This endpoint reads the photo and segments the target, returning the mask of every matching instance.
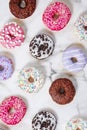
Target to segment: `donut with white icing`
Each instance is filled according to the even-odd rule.
[[[80,47],[76,45],[71,45],[73,46],[70,46],[64,51],[63,56],[63,64],[65,69],[71,72],[78,72],[84,69],[84,68],[87,63],[87,57],[85,51]]]
[[[44,59],[50,56],[51,55],[52,55],[55,45],[54,41],[51,36],[47,35],[49,34],[42,33],[41,34],[37,34],[31,41],[29,47],[29,49],[31,53],[31,55],[37,59],[40,59],[38,60]]]
[[[45,78],[43,73],[39,68],[35,67],[27,67],[23,68],[19,73],[18,78],[18,86],[23,90],[29,93],[38,92],[42,87],[44,83],[44,78]]]
[[[75,118],[67,122],[65,129],[66,130],[86,130],[87,128],[87,121],[84,120],[80,118]]]
[[[41,111],[35,115],[35,116],[32,121],[32,130],[55,130],[56,129],[57,121],[56,116],[52,113],[48,111],[44,110],[42,111]]]
[[[87,41],[87,14],[83,14],[85,15],[81,15],[77,20],[75,23],[75,32],[78,37],[80,40],[84,40]]]

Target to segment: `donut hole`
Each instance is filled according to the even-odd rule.
[[[22,9],[24,9],[26,6],[26,1],[24,0],[20,0],[19,5],[18,6]]]
[[[79,127],[75,130],[81,130]]]
[[[31,75],[28,79],[29,84],[30,83],[33,83],[34,81],[34,79]]]
[[[11,39],[15,39],[15,36],[11,34],[9,34],[9,35]]]
[[[87,26],[85,25],[83,27],[87,32]]]
[[[72,57],[71,60],[73,63],[79,62],[78,61],[76,57]]]
[[[14,107],[11,107],[8,112],[10,114],[16,113],[15,112],[15,111]]]
[[[0,67],[0,72],[4,70],[4,68],[1,64]]]
[[[59,14],[58,13],[54,13],[52,17],[52,18],[55,22],[59,17]]]
[[[62,95],[63,94],[65,94],[65,89],[64,88],[60,88],[58,92],[59,93]]]

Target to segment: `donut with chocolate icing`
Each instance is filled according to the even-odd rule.
[[[10,10],[13,15],[18,18],[23,19],[24,19],[30,16],[34,13],[36,6],[36,0],[10,0],[9,5]]]
[[[42,33],[43,34],[39,34],[34,37],[31,41],[29,46],[29,50],[30,50],[32,56],[40,60],[43,59],[47,58],[48,56],[52,55],[54,48],[55,45],[53,40],[52,37],[46,34]]]
[[[35,116],[32,121],[32,130],[55,130],[56,129],[57,121],[57,120],[53,113],[52,113],[48,111],[44,110],[42,111],[41,111],[35,115]]]
[[[52,84],[49,90],[49,94],[50,94],[54,102],[55,101],[57,103],[62,105],[70,103],[73,99],[75,95],[75,90],[74,86],[70,80],[66,78],[58,78],[60,79],[56,79]]]

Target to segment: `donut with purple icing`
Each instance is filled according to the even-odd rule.
[[[6,80],[11,77],[12,74],[14,69],[13,68],[13,64],[12,60],[5,56],[0,56],[0,80]]]
[[[81,47],[76,45],[73,45],[69,47],[64,51],[63,56],[63,64],[65,68],[65,69],[71,72],[78,72],[84,69],[84,68],[87,63],[87,56],[85,52]]]

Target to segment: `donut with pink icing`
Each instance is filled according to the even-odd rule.
[[[26,112],[26,105],[22,99],[18,97],[14,96],[11,96],[7,98],[3,101],[2,102],[0,106],[0,119],[5,123],[9,125],[15,125],[21,121],[24,116]]]
[[[64,28],[68,23],[71,17],[71,12],[67,5],[61,2],[55,2],[51,4],[50,4],[46,9],[43,14],[42,19],[45,25],[50,29],[54,31],[58,31]]]
[[[20,45],[24,42],[25,36],[25,34],[23,28],[20,26],[15,22],[11,22],[11,23],[6,24],[2,30],[0,32],[0,43],[6,48],[15,48],[17,46],[22,46]]]

